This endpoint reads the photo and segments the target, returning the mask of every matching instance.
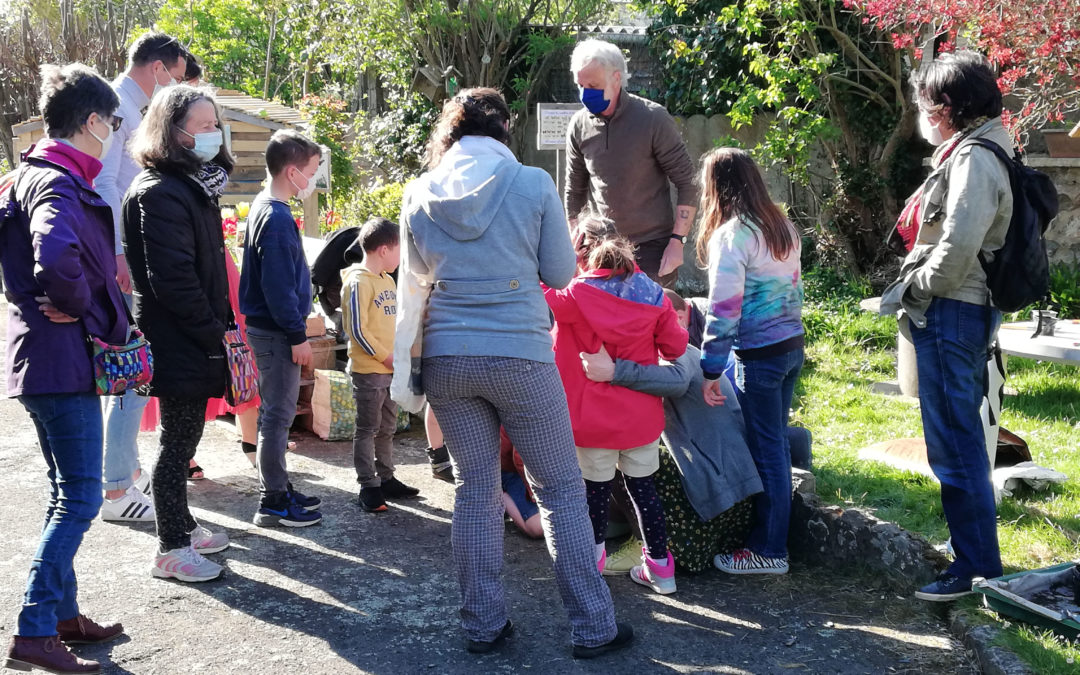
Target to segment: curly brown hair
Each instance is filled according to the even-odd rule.
[[[446,151],[456,142],[464,136],[488,136],[508,145],[510,136],[507,126],[510,119],[509,109],[501,93],[493,88],[482,87],[463,90],[445,102],[429,140],[425,163],[428,169],[433,169],[438,165]]]

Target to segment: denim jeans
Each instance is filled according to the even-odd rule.
[[[285,456],[287,448],[289,430],[294,420],[299,393],[301,367],[292,361],[292,348],[284,333],[259,329],[248,325],[247,332],[248,343],[255,355],[258,372],[260,398],[256,460],[260,476],[263,505],[279,504],[286,496],[288,477]]]
[[[769,358],[750,360],[738,360],[736,378],[738,396],[745,422],[748,445],[763,485],[763,492],[754,499],[755,521],[746,543],[746,548],[764,557],[777,558],[786,556],[792,494],[791,461],[787,426],[794,388],[803,364],[804,350],[800,348],[787,353]]]
[[[140,468],[137,440],[144,408],[148,402],[148,397],[138,395],[133,391],[127,391],[123,395],[102,397],[102,405],[105,429],[103,481],[105,491],[123,490],[131,486],[133,473]],[[125,294],[124,298],[130,308],[132,299],[130,294]]]
[[[980,411],[985,386],[987,353],[1001,318],[1000,312],[990,307],[940,297],[933,299],[926,313],[926,327],[911,325],[911,334],[916,352],[921,412],[929,464],[940,482],[942,503],[956,558],[947,571],[965,580],[974,576],[994,577],[1003,574],[997,536],[995,500]]]
[[[104,490],[123,490],[131,485],[134,472],[140,468],[137,440],[144,409],[149,399],[130,390],[121,395],[102,397],[105,434],[103,480]]]
[[[43,456],[47,466],[51,493],[40,542],[32,563],[22,608],[18,617],[17,634],[24,637],[40,637],[57,635],[56,622],[73,618],[79,614],[76,597],[78,588],[72,562],[85,534],[102,505],[101,477],[103,432],[101,405],[98,395],[89,394],[48,394],[19,396],[20,401],[35,424]]]

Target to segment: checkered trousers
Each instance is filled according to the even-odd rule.
[[[492,641],[508,619],[501,577],[504,531],[500,481],[499,428],[501,423],[522,457],[539,506],[545,538],[553,564],[558,589],[569,616],[573,643],[592,647],[610,641],[617,633],[611,595],[595,564],[595,549],[583,482],[576,457],[565,393],[556,365],[521,359],[498,357],[439,356],[423,359],[423,386],[430,405],[444,433],[447,447],[454,460],[457,485],[452,528],[452,548],[462,599],[462,625],[470,640]]]

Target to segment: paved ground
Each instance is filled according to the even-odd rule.
[[[234,546],[216,558],[228,567],[222,580],[189,585],[150,578],[149,565],[155,543],[152,527],[94,522],[77,559],[82,607],[92,617],[123,620],[129,636],[109,646],[80,648],[81,655],[112,662],[106,673],[248,673],[279,672],[392,674],[501,672],[776,673],[972,673],[966,653],[916,601],[885,592],[871,580],[836,575],[828,569],[795,567],[789,576],[769,579],[728,578],[717,572],[679,579],[679,593],[668,597],[655,596],[623,577],[609,581],[620,618],[632,622],[639,637],[634,649],[594,663],[577,663],[569,657],[568,630],[543,545],[507,530],[505,577],[517,633],[503,652],[478,658],[464,652],[457,626],[457,592],[448,555],[452,487],[429,477],[420,435],[399,435],[400,478],[423,489],[424,499],[392,506],[389,514],[367,515],[356,506],[349,445],[303,436],[289,463],[298,489],[323,497],[325,518],[323,525],[296,531],[258,529],[249,523],[257,500],[257,480],[229,429],[210,423],[198,457],[209,479],[189,485],[195,516],[212,529],[227,529]],[[12,631],[46,496],[44,468],[29,419],[17,402],[0,400],[0,472],[11,477],[0,511],[0,635]],[[156,435],[141,435],[143,462],[153,462]]]

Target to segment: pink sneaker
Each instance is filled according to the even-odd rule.
[[[643,546],[642,551],[644,564],[635,566],[630,571],[630,577],[636,583],[650,587],[656,592],[662,594],[670,594],[676,592],[676,585],[674,577],[674,560],[669,550],[667,554],[667,566],[660,566],[651,560]]]
[[[597,568],[600,573],[603,574],[606,563],[607,558],[607,554],[606,550],[604,550],[597,562]]]
[[[190,546],[183,548],[173,549],[163,554],[159,553],[155,555],[154,564],[151,569],[152,576],[162,578],[174,578],[186,582],[202,582],[214,579],[221,575],[223,567],[203,557]]]

